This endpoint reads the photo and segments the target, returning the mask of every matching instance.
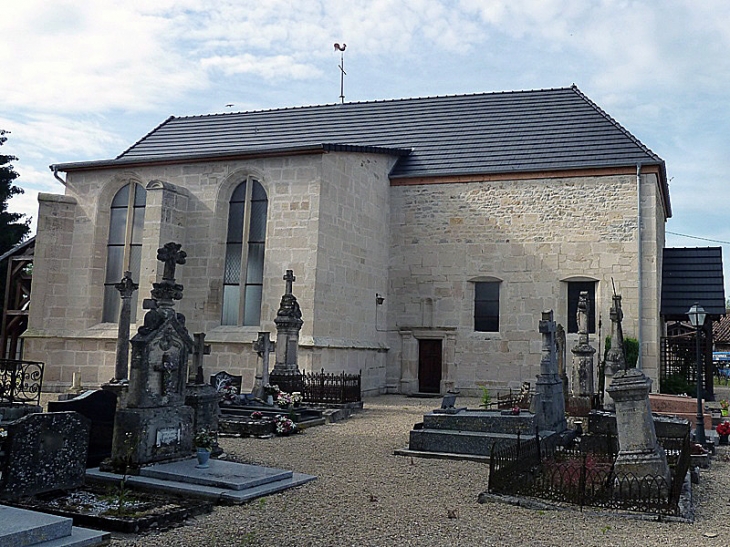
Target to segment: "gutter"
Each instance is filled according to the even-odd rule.
[[[54,164],[49,166],[53,173],[54,178],[56,178],[59,182],[65,186],[67,185],[66,181],[59,176],[58,174],[59,168],[58,170],[58,165]]]
[[[637,256],[638,262],[638,334],[639,350],[636,367],[639,371],[643,369],[642,359],[643,347],[642,343],[643,339],[643,291],[642,287],[643,275],[642,229],[641,188],[641,172],[642,164],[640,161],[636,166],[637,198],[637,218],[638,226],[637,228],[638,250]]]

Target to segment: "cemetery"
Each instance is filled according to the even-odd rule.
[[[277,339],[272,341],[268,332],[260,332],[253,347],[262,361],[250,393],[240,377],[221,370],[204,381],[204,358],[210,351],[203,332],[190,336],[183,317],[173,305],[183,297],[183,287],[175,281],[175,268],[186,263],[186,253],[173,241],[158,250],[158,259],[164,266],[161,282],[154,282],[143,323],[133,337],[121,331],[115,378],[98,390],[84,390],[76,384],[70,392],[41,406],[43,363],[4,361],[2,365],[0,425],[0,545],[36,545],[64,541],[63,545],[99,545],[115,541],[109,534],[175,534],[181,521],[213,517],[220,506],[237,506],[250,515],[256,510],[252,500],[286,499],[288,489],[307,484],[315,496],[327,496],[317,488],[316,459],[299,458],[310,442],[332,444],[333,428],[351,416],[355,430],[364,410],[360,375],[301,372],[296,361],[302,317],[291,286],[295,278],[291,269],[284,276],[286,287],[277,316]],[[582,294],[577,308],[578,338],[573,348],[572,377],[568,378],[562,331],[551,310],[543,311],[536,321],[541,340],[540,367],[534,386],[527,383],[517,392],[482,398],[482,408],[462,406],[458,386],[444,396],[440,407],[425,412],[408,434],[408,447],[366,455],[383,463],[396,456],[390,467],[408,475],[421,466],[440,489],[439,466],[474,465],[470,485],[475,488],[469,506],[482,504],[526,507],[601,511],[675,523],[692,523],[700,506],[692,484],[700,484],[700,474],[711,473],[712,454],[730,459],[722,413],[727,403],[708,404],[696,420],[706,436],[703,441],[691,430],[692,400],[651,393],[652,381],[640,369],[629,367],[623,350],[621,296],[615,295],[611,315],[611,348],[606,351],[603,382],[595,383],[595,351],[588,332],[586,295]],[[137,285],[126,274],[117,287],[122,300],[119,323],[129,329],[126,304]],[[398,493],[380,488],[347,493],[366,497],[372,506]],[[447,519],[457,519],[466,505],[447,506]],[[346,458],[359,459],[354,453],[328,463],[347,469]],[[358,453],[365,434],[348,441]],[[429,399],[422,399],[414,408],[425,409]],[[351,488],[369,484],[349,481]],[[260,443],[273,448],[269,456]],[[296,471],[298,460],[307,472]]]

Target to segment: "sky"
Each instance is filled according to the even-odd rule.
[[[730,224],[726,211],[730,186],[724,173],[730,145],[730,2],[718,0],[400,0],[5,0],[0,25],[0,128],[11,132],[0,152],[16,156],[17,185],[26,191],[10,200],[9,210],[26,214],[35,228],[38,192],[63,193],[63,188],[48,168],[49,164],[114,158],[169,117],[335,103],[340,101],[340,54],[332,44],[346,44],[344,92],[346,102],[576,86],[666,162],[673,216],[667,223],[666,247],[722,246],[726,292],[730,297]]]

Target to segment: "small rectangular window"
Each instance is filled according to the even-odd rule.
[[[474,330],[480,332],[499,332],[499,292],[500,282],[476,282],[475,287],[474,314]]]
[[[595,293],[596,281],[579,281],[574,282],[568,282],[568,333],[578,333],[577,312],[580,293],[584,291],[588,293],[588,303],[589,307],[588,314],[588,332],[594,334],[595,332]]]

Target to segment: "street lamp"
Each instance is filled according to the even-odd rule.
[[[695,438],[696,442],[704,446],[706,442],[705,433],[702,399],[702,366],[700,350],[700,329],[704,326],[706,315],[705,311],[698,303],[694,303],[687,313],[691,324],[696,330],[696,350],[697,372],[697,405],[696,428]]]

